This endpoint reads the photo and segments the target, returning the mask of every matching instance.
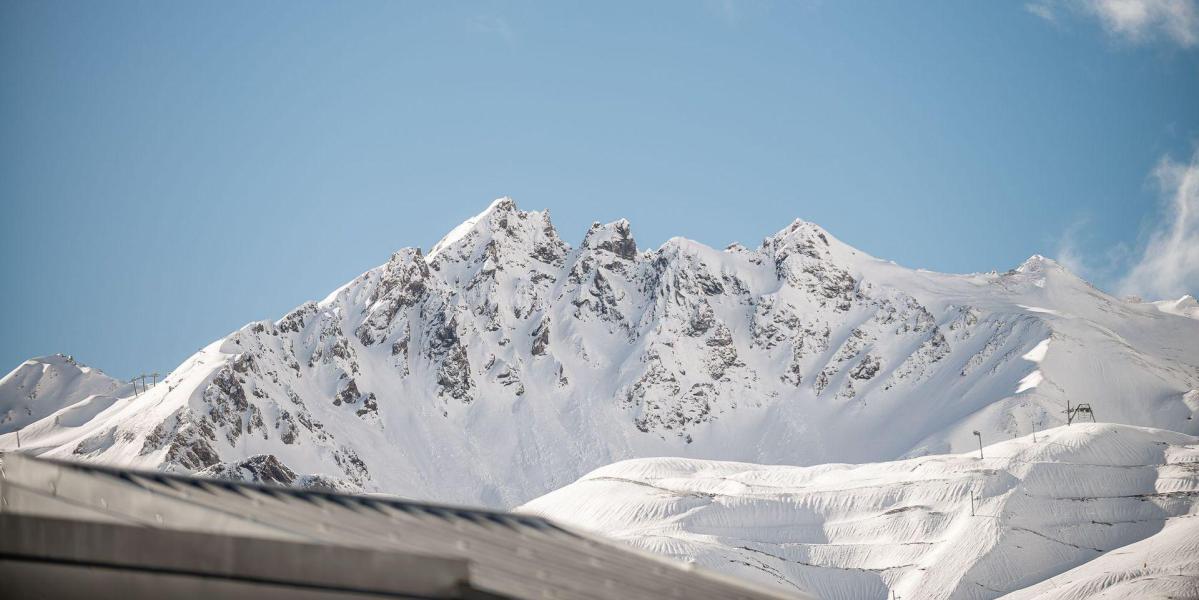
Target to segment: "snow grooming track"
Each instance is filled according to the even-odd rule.
[[[576,482],[517,509],[591,530],[652,551],[784,588],[808,591],[824,599],[887,598],[892,590],[904,599],[963,598],[1063,599],[1152,597],[1199,598],[1199,438],[1158,429],[1089,423],[1064,426],[1029,436],[986,446],[982,460],[977,452],[869,464],[792,467],[673,458],[634,459],[599,468]]]

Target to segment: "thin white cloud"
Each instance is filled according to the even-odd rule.
[[[1078,237],[1086,224],[1086,220],[1079,220],[1070,226],[1059,238],[1055,259],[1060,264],[1068,270],[1082,278],[1090,280],[1095,278],[1095,271],[1078,248]]]
[[[705,0],[702,4],[706,12],[720,20],[730,27],[737,27],[743,22],[761,18],[771,11],[773,2],[769,0]],[[810,10],[818,9],[824,0],[794,0],[788,5]]]
[[[1132,43],[1145,43],[1161,39],[1167,40],[1184,48],[1189,48],[1199,45],[1199,0],[1035,0],[1025,5],[1027,11],[1045,20],[1056,24],[1064,13],[1074,13],[1096,18],[1109,34]]]
[[[1088,236],[1091,219],[1086,217],[1075,220],[1058,238],[1055,260],[1071,272],[1086,280],[1094,282],[1115,283],[1123,279],[1127,271],[1135,253],[1126,243],[1120,242],[1099,253],[1095,253],[1087,248],[1091,243]]]
[[[1163,218],[1152,230],[1141,254],[1115,288],[1118,292],[1152,299],[1177,298],[1185,294],[1196,295],[1199,291],[1199,150],[1191,156],[1189,163],[1176,162],[1168,157],[1162,159],[1153,173],[1161,188],[1165,201]]]
[[[475,15],[470,18],[468,25],[471,30],[479,33],[498,36],[505,42],[512,45],[517,39],[516,32],[504,17],[492,15]]]
[[[1024,8],[1029,12],[1053,24],[1057,24],[1057,14],[1047,3],[1041,2],[1031,2],[1024,5]]]
[[[729,24],[735,24],[741,19],[741,12],[738,7],[736,0],[706,0],[705,5],[709,11],[717,16]]]

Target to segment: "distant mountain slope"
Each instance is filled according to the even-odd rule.
[[[27,360],[0,380],[0,434],[14,432],[80,402],[87,401],[70,413],[75,419],[90,419],[100,404],[130,391],[130,386],[114,379],[96,369],[79,364],[70,356],[58,354]]]
[[[518,509],[615,537],[642,548],[788,589],[802,589],[825,599],[891,598],[918,599],[1009,597],[1023,599],[1199,597],[1199,438],[1162,430],[1089,423],[1062,427],[985,447],[983,460],[977,451],[874,464],[790,467],[666,458],[628,460],[593,471],[575,483],[537,499]]]
[[[1158,301],[1150,303],[1155,306],[1164,313],[1187,317],[1194,319],[1199,319],[1199,302],[1193,297],[1189,295],[1185,295],[1177,300],[1168,300]]]
[[[1008,273],[949,275],[909,269],[865,255],[812,224],[798,220],[752,249],[736,244],[722,251],[677,237],[650,251],[639,249],[627,221],[592,225],[576,249],[561,241],[546,212],[522,212],[507,198],[453,230],[427,254],[407,248],[317,302],[307,302],[277,321],[257,321],[205,347],[147,393],[122,397],[85,422],[35,422],[22,431],[22,444],[37,453],[167,469],[216,472],[265,481],[286,467],[296,481],[454,502],[509,507],[571,482],[593,468],[626,458],[662,455],[793,464],[878,460],[970,449],[977,429],[992,441],[1063,423],[1066,401],[1090,403],[1099,420],[1199,432],[1199,321],[1106,296],[1047,258],[1034,257]],[[0,437],[0,448],[16,446],[11,434]]]

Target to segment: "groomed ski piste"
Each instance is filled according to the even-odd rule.
[[[856,598],[1075,600],[1102,598],[1199,598],[1199,438],[1163,430],[1102,423],[1077,423],[989,445],[979,451],[877,463],[793,467],[671,458],[632,459],[595,470],[576,482],[517,509],[622,540],[641,548],[786,589],[807,591],[827,600]]]

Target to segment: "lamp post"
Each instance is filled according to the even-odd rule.
[[[980,459],[984,459],[983,452],[983,447],[981,435],[980,431],[975,430],[973,433],[978,439],[979,443],[979,447]]]

